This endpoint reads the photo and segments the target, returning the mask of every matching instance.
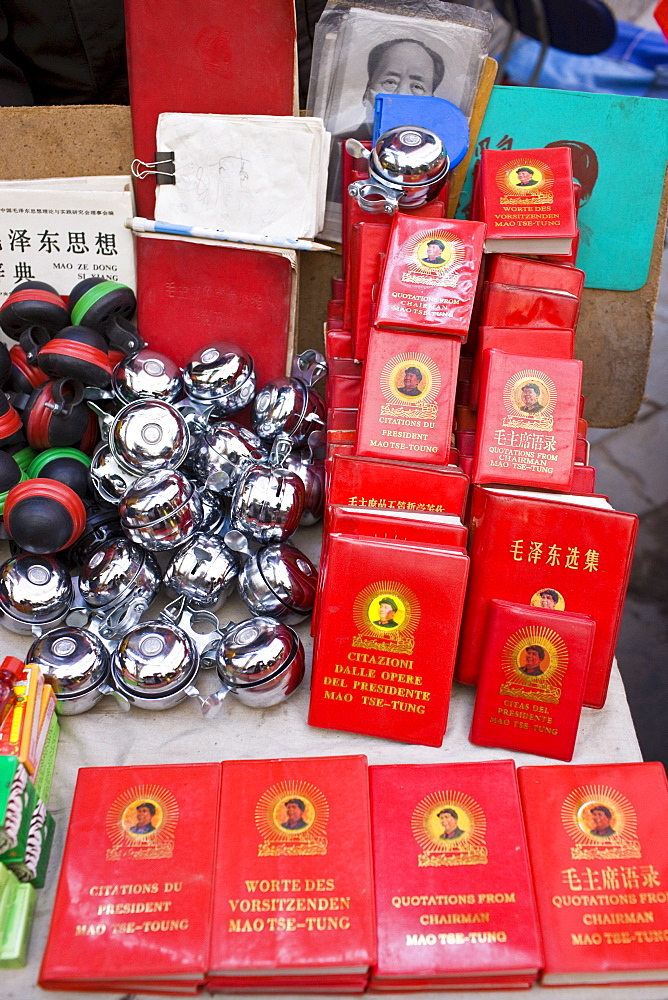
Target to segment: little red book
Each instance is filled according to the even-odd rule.
[[[468,333],[482,255],[482,245],[485,227],[482,223],[431,218],[417,218],[399,214],[394,218],[379,292],[375,323],[378,328],[405,329],[447,334],[465,340]]]
[[[469,397],[469,407],[477,408],[483,352],[494,348],[513,354],[528,355],[537,358],[551,357],[569,359],[573,358],[575,334],[573,329],[554,329],[547,332],[542,329],[527,327],[516,327],[504,328],[481,326],[478,331],[478,347],[472,367]]]
[[[595,622],[587,616],[556,609],[559,597],[556,591],[546,588],[540,596],[540,608],[498,600],[491,600],[484,630],[483,647],[470,738],[474,744],[531,753],[567,761],[572,760],[581,712],[595,629]]]
[[[365,367],[357,428],[357,455],[396,459],[433,464],[446,464],[451,443],[460,342],[453,337],[436,337],[423,333],[402,333],[375,328],[371,330]]]
[[[545,330],[576,328],[580,309],[580,297],[566,291],[547,289],[485,281],[479,326],[508,327],[533,327]]]
[[[482,150],[480,164],[480,217],[487,227],[484,247],[486,252],[529,254],[569,254],[577,231],[571,151],[568,146],[536,149]]]
[[[518,775],[539,915],[545,947],[545,964],[542,983],[549,986],[567,985],[668,984],[668,838],[668,787],[662,763],[622,763],[577,766],[519,767]]]
[[[388,225],[375,222],[363,222],[354,226],[351,242],[351,265],[349,273],[349,282],[351,286],[351,314],[354,351],[354,356],[359,359],[366,358],[370,328],[372,323],[373,293],[380,277],[382,256],[386,251],[390,232]]]
[[[369,768],[371,799],[376,905],[378,928],[378,958],[370,983],[372,989],[416,989],[495,985],[500,989],[510,986],[530,986],[542,965],[542,952],[514,763],[510,760],[484,762],[375,766]]]
[[[584,700],[586,707],[600,708],[604,704],[633,555],[638,520],[635,514],[615,511],[604,497],[589,495],[566,495],[532,492],[518,489],[473,487],[472,494],[469,547],[471,567],[458,656],[457,680],[475,685],[484,654],[481,624],[493,598],[533,607],[541,606],[541,592],[552,591],[558,594],[556,609],[588,615],[597,623]]]
[[[488,256],[485,269],[485,280],[494,283],[565,291],[580,298],[584,287],[585,274],[581,269],[566,267],[559,263],[549,263],[533,258],[526,258],[515,255],[500,253]]]
[[[326,571],[319,602],[317,647],[314,656],[309,717],[310,725],[431,746],[440,746],[445,732],[455,654],[469,559],[463,549],[378,538],[330,535]]]
[[[361,992],[376,955],[367,764],[364,756],[332,757],[224,762],[218,841],[218,860],[213,891],[213,927],[207,988],[230,989],[241,986],[265,993],[268,979],[298,990],[305,977],[331,984],[334,991],[339,977],[353,979]]]
[[[203,981],[207,966],[211,895],[216,841],[216,821],[221,774],[219,763],[158,766],[97,767],[79,769],[50,930],[39,978],[41,987],[56,989],[106,988],[110,981],[123,982],[125,991],[139,991],[157,981],[174,989]]]
[[[484,352],[482,362],[475,451],[472,479],[474,483],[499,483],[569,492],[572,484],[576,445],[583,362],[573,359],[537,358],[492,349]]]

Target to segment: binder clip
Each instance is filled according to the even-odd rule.
[[[165,151],[156,151],[154,162],[148,163],[137,158],[132,161],[131,168],[131,173],[139,179],[144,179],[153,174],[156,178],[156,184],[175,184],[175,168],[174,153]]]

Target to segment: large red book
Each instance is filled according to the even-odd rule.
[[[319,603],[319,630],[314,656],[309,719],[311,725],[431,746],[440,746],[445,732],[458,632],[469,560],[462,549],[375,538],[332,535],[329,541],[326,572]]]
[[[572,759],[581,712],[596,623],[591,618],[559,609],[557,592],[546,589],[540,598],[541,607],[536,608],[499,600],[491,600],[484,630],[483,651],[469,741],[475,744],[526,752],[568,761]]]
[[[664,769],[661,763],[625,763],[576,766],[520,767],[518,775],[540,921],[543,931],[546,964],[541,982],[551,986],[637,983],[668,983],[668,898],[665,890],[668,877],[668,788]]]
[[[208,959],[210,890],[214,869],[217,812],[221,772],[218,764],[185,764],[181,765],[82,768],[78,775],[51,925],[39,979],[42,987],[82,989],[93,983],[104,990],[110,982],[123,982],[126,991],[139,991],[153,983],[172,984],[172,989],[203,981]]]
[[[489,602],[495,598],[533,607],[541,606],[541,592],[551,590],[558,594],[557,608],[590,616],[597,625],[583,704],[599,709],[604,703],[633,555],[638,521],[634,514],[615,511],[604,497],[533,493],[517,489],[473,487],[469,547],[471,567],[458,656],[457,677],[462,683],[475,684],[484,653],[481,623],[488,610]]]
[[[472,482],[478,483],[500,483],[568,492],[571,488],[575,458],[583,362],[573,359],[538,358],[492,349],[483,354]]]
[[[286,374],[289,370],[294,342],[294,323],[297,283],[293,262],[282,255],[176,239],[139,236],[136,241],[137,269],[138,328],[143,338],[151,346],[183,366],[197,349],[213,341],[224,339],[237,343],[251,354],[256,367],[258,388],[271,379]]]
[[[267,979],[292,984],[296,990],[307,976],[336,988],[338,977],[353,978],[360,992],[375,958],[375,938],[367,764],[363,756],[336,757],[224,762],[219,828],[219,852],[214,886],[213,927],[207,987],[230,990],[239,985],[265,993]]]
[[[375,321],[377,327],[443,333],[465,340],[468,333],[482,256],[482,245],[485,227],[481,223],[430,218],[419,218],[398,214],[393,220],[385,264],[380,284]]]
[[[447,987],[458,984],[475,988],[479,983],[529,986],[542,966],[542,952],[514,764],[506,761],[417,765],[371,766],[370,774],[376,904],[378,927],[378,961],[371,978],[371,989]]]
[[[289,115],[296,113],[296,39],[294,5],[292,0],[256,0],[251,4],[234,0],[207,0],[194,4],[186,0],[125,0],[125,19],[132,122],[135,156],[146,163],[155,161],[157,117],[162,112]],[[138,215],[153,218],[155,199],[155,176],[135,181]],[[257,64],[261,54],[262,65],[261,81],[249,68]]]
[[[402,333],[373,328],[370,335],[357,428],[357,455],[438,464],[447,463],[451,440],[460,344],[454,337],[437,337],[424,333]]]
[[[504,150],[482,149],[479,180],[480,218],[486,225],[485,251],[526,254],[569,254],[577,231],[571,153],[570,147],[553,147],[548,149]]]

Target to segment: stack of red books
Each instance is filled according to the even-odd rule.
[[[370,987],[379,992],[440,989],[504,989],[530,987],[542,967],[542,952],[514,764],[508,761],[438,765],[370,767],[370,774],[376,902],[378,925],[378,962],[372,972]]]

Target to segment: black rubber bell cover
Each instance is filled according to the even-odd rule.
[[[77,379],[86,386],[105,388],[111,384],[112,367],[108,356],[107,341],[101,333],[89,327],[83,326],[69,326],[60,331],[56,336],[41,348],[37,357],[37,363],[41,370],[54,379],[70,377]]]
[[[22,332],[32,325],[43,326],[53,335],[69,324],[69,315],[64,302],[54,287],[46,283],[32,280],[19,283],[13,288],[0,310],[0,328],[12,339],[18,340]]]
[[[5,493],[20,481],[22,473],[19,466],[12,456],[5,451],[0,451],[0,493]]]

